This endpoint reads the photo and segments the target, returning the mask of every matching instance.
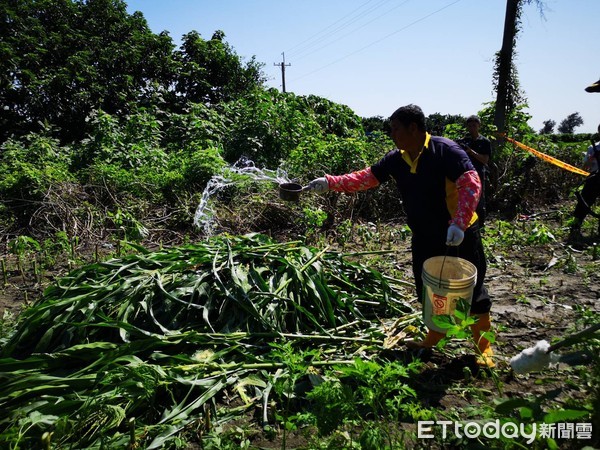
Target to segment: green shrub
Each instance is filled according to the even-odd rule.
[[[190,103],[185,111],[180,114],[172,113],[168,113],[162,118],[163,126],[163,145],[167,152],[182,152],[186,154],[191,154],[199,150],[207,148],[212,148],[222,144],[232,125],[230,118],[215,108],[202,104]]]
[[[231,120],[231,128],[224,139],[224,157],[228,162],[233,163],[243,156],[252,160],[259,166],[275,168],[285,161],[296,147],[327,136],[350,137],[358,138],[364,134],[360,118],[347,107],[316,96],[301,97],[290,93],[281,93],[274,89],[258,91],[244,98],[222,105],[223,114]]]
[[[194,151],[188,158],[182,158],[182,171],[184,180],[189,188],[203,188],[213,175],[220,172],[227,165],[221,154],[221,149],[214,147]]]
[[[58,141],[38,134],[30,134],[21,141],[9,140],[2,145],[0,155],[0,195],[7,199],[17,200],[29,200],[40,199],[51,184],[72,180],[69,168],[71,152],[69,147],[60,147]]]
[[[286,158],[290,151],[308,135],[319,135],[319,129],[315,122],[312,114],[307,113],[306,108],[302,108],[296,96],[292,94],[282,94],[273,89],[268,91],[258,91],[244,98],[222,105],[223,114],[229,118],[232,125],[223,142],[224,158],[232,164],[242,157],[252,160],[259,166],[275,168]]]
[[[40,207],[40,203],[47,195],[51,189],[58,189],[58,186],[72,182],[74,177],[69,170],[71,151],[69,147],[61,147],[56,140],[37,134],[30,134],[19,141],[15,140],[8,140],[0,148],[0,196],[4,205],[0,211],[2,224],[6,226],[15,226],[19,227],[28,226],[35,211]]]
[[[127,117],[122,125],[117,117],[101,111],[96,111],[91,120],[92,124],[92,129],[90,137],[81,142],[77,150],[77,158],[75,170],[81,169],[94,164],[108,164],[127,169],[137,169],[144,165],[163,166],[166,160],[166,153],[161,147],[161,122],[154,116],[148,112],[142,111]]]
[[[306,105],[307,109],[313,113],[316,121],[325,135],[331,134],[340,137],[357,137],[363,135],[364,132],[361,118],[354,113],[348,106],[333,102],[325,98],[313,95],[301,98],[301,102]]]
[[[392,149],[393,145],[387,137],[381,136],[375,139],[359,138],[341,138],[330,134],[325,139],[309,141],[299,146],[292,151],[285,165],[286,170],[296,176],[302,176],[308,179],[317,176],[321,176],[325,173],[339,175],[363,169],[378,161],[387,151]]]

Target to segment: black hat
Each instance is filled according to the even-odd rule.
[[[599,80],[586,87],[585,90],[587,92],[593,93],[596,92],[600,92],[600,80]]]

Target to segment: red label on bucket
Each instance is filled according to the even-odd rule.
[[[447,298],[434,293],[433,296],[432,303],[433,309],[432,311],[433,315],[441,315],[446,314],[446,310]]]

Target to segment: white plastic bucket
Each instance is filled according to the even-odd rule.
[[[472,263],[462,258],[449,256],[438,256],[427,259],[424,263],[422,271],[423,289],[423,321],[429,329],[442,333],[447,331],[435,325],[431,318],[436,315],[452,315],[460,298],[464,299],[470,306],[477,277],[477,269]]]

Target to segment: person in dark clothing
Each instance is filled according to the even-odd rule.
[[[492,153],[492,149],[490,140],[480,134],[481,121],[477,115],[470,115],[466,121],[466,125],[469,135],[458,142],[467,153],[480,178],[482,187],[479,204],[476,210],[479,220],[480,229],[483,228],[485,219],[487,215],[486,198],[486,187],[489,182],[489,171],[488,167]]]
[[[366,169],[340,176],[328,175],[309,182],[309,188],[319,193],[330,190],[349,193],[373,188],[391,179],[395,181],[402,198],[408,225],[413,233],[411,245],[414,277],[419,299],[423,302],[423,290],[422,273],[423,262],[430,257],[442,255],[460,256],[474,264],[477,269],[477,275],[470,312],[479,318],[472,328],[480,353],[478,364],[493,368],[492,351],[489,341],[480,334],[491,329],[490,312],[492,302],[484,283],[487,266],[475,210],[479,200],[481,184],[478,174],[466,153],[456,142],[427,133],[424,113],[417,105],[407,105],[396,110],[390,118],[392,139],[397,148],[389,152],[379,161]],[[429,330],[424,341],[414,344],[420,348],[430,348],[436,345],[445,335],[434,330]]]
[[[583,238],[581,234],[581,227],[592,206],[600,195],[600,173],[598,172],[600,156],[600,141],[596,142],[593,139],[590,146],[589,146],[584,159],[583,167],[591,172],[589,176],[585,180],[583,188],[577,197],[577,203],[573,215],[573,221],[571,225],[568,241],[576,243],[580,242]],[[600,124],[597,131],[600,135]]]

